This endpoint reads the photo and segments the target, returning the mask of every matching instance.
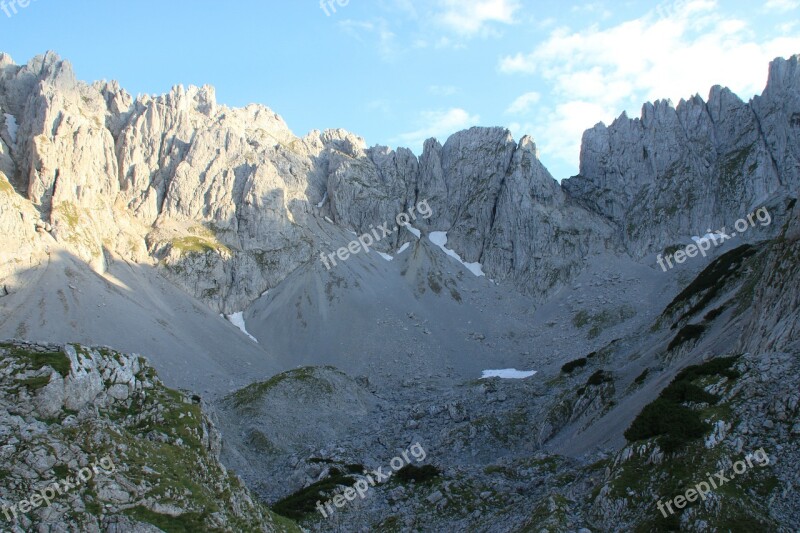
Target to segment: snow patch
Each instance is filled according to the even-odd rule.
[[[333,220],[332,220],[327,216],[325,216],[324,219],[329,222],[329,223],[334,224]]]
[[[327,191],[326,191],[321,201],[317,204],[317,208],[322,208],[324,204],[328,197],[328,195]]]
[[[5,121],[7,130],[12,144],[16,144],[17,135],[18,129],[18,125],[14,116],[5,112]]]
[[[410,247],[410,242],[409,244],[408,242],[404,244],[397,250],[396,255],[398,255],[402,253]]]
[[[403,226],[418,239],[422,238],[421,237],[421,231],[416,228],[415,228],[409,224]]]
[[[387,261],[392,261],[394,257],[388,254],[376,251],[377,254]]]
[[[502,369],[498,370],[483,370],[481,379],[491,378],[495,377],[503,379],[523,379],[531,377],[537,373],[537,371],[522,371],[514,369]]]
[[[479,262],[471,263],[467,263],[453,250],[446,248],[447,239],[447,233],[439,231],[437,232],[431,232],[428,237],[430,241],[441,249],[448,255],[458,261],[469,270],[477,277],[486,276],[482,270],[482,266]]]
[[[239,328],[242,332],[255,342],[258,343],[258,340],[247,332],[245,322],[243,316],[243,312],[239,312],[227,316],[226,318],[235,326]]]

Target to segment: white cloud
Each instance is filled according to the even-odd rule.
[[[497,26],[515,24],[521,0],[383,0],[375,7],[382,10],[382,15],[368,20],[344,20],[338,24],[343,30],[361,42],[375,47],[383,60],[392,61],[409,51],[428,48],[441,49],[464,49],[469,40],[478,37],[500,36]]]
[[[464,36],[472,36],[486,31],[490,23],[513,24],[515,12],[520,8],[518,0],[438,0],[439,7],[438,20],[444,26],[457,34]]]
[[[515,54],[501,59],[499,65],[500,72],[536,75],[543,80],[559,103],[554,109],[542,110],[536,122],[542,125],[533,132],[541,139],[542,154],[560,158],[577,167],[582,131],[601,121],[608,123],[623,111],[637,117],[643,101],[668,98],[675,102],[698,93],[705,95],[711,86],[718,84],[726,85],[746,99],[762,91],[766,78],[768,62],[778,56],[786,56],[800,50],[800,36],[770,36],[759,39],[745,21],[721,14],[715,0],[685,0],[663,5],[642,17],[605,28],[595,25],[579,31],[558,28],[532,52]]]
[[[764,4],[765,9],[771,11],[786,12],[797,9],[800,5],[800,1],[796,0],[769,0]]]
[[[421,153],[422,146],[427,139],[434,137],[443,142],[451,134],[478,124],[481,117],[475,115],[471,115],[462,108],[452,108],[447,110],[427,111],[421,112],[418,121],[420,128],[414,131],[398,135],[394,140],[399,142],[401,146],[407,146],[417,153]]]
[[[540,93],[533,91],[524,94],[515,99],[505,112],[509,114],[524,114],[530,111],[533,105],[539,102],[541,98]]]
[[[361,42],[367,43],[367,37],[377,41],[377,48],[383,59],[393,59],[397,54],[396,35],[390,28],[388,23],[385,19],[379,18],[371,21],[363,21],[348,19],[339,22],[339,26],[347,33]]]

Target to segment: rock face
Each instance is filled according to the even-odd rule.
[[[128,531],[155,532],[178,525],[196,530],[235,531],[299,531],[287,521],[278,519],[263,505],[254,501],[248,490],[218,462],[222,439],[212,423],[194,399],[164,387],[144,358],[121,354],[108,349],[9,342],[0,345],[0,424],[4,445],[0,451],[3,492],[0,503],[4,531]],[[45,491],[58,483],[59,490]],[[44,502],[36,494],[50,497]]]
[[[394,218],[421,200],[429,200],[434,215],[417,223],[423,231],[446,231],[451,247],[469,262],[482,262],[489,278],[512,281],[525,293],[542,298],[572,280],[596,252],[625,250],[636,258],[711,228],[717,229],[798,183],[798,131],[800,104],[797,57],[772,63],[767,90],[748,104],[727,90],[715,86],[707,103],[697,96],[674,107],[665,101],[644,105],[641,119],[620,118],[608,127],[599,125],[585,133],[580,175],[558,184],[539,162],[533,140],[525,137],[517,144],[503,128],[475,128],[455,134],[443,144],[430,139],[419,159],[407,149],[367,148],[362,139],[342,130],[313,131],[301,139],[270,109],[255,104],[239,110],[217,105],[212,87],[175,87],[166,96],[133,98],[115,83],[87,84],[77,81],[69,63],[50,52],[18,67],[5,53],[0,58],[0,174],[25,201],[10,194],[0,210],[29,213],[2,224],[23,243],[34,241],[31,226],[40,215],[49,243],[67,247],[101,272],[112,257],[162,266],[172,280],[219,311],[231,313],[242,309],[301,265],[315,258],[326,239],[316,224],[324,216],[360,234]],[[385,252],[396,249],[407,235],[399,232],[375,246]]]
[[[763,94],[749,103],[743,102],[729,90],[717,86],[712,89],[707,103],[698,96],[680,102],[676,108],[666,101],[644,104],[641,118],[631,119],[623,115],[609,126],[598,124],[584,134],[579,175],[563,182],[564,189],[584,205],[613,222],[620,240],[633,255],[641,256],[675,243],[677,238],[705,234],[706,229],[716,230],[755,210],[773,195],[796,189],[800,181],[800,157],[798,143],[800,132],[800,72],[799,57],[780,59],[771,64],[768,84]]]

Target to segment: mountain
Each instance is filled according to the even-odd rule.
[[[167,95],[132,97],[115,82],[80,83],[68,62],[49,52],[20,67],[0,53],[0,337],[56,344],[106,345],[148,357],[167,385],[199,397],[224,436],[220,458],[263,500],[309,529],[514,531],[729,530],[743,524],[754,530],[789,531],[800,522],[796,450],[790,445],[798,433],[798,260],[800,160],[800,56],[773,61],[764,93],[746,103],[721,86],[674,106],[666,100],[644,105],[641,116],[596,125],[584,134],[579,175],[557,182],[539,160],[536,145],[528,136],[516,142],[504,128],[475,128],[457,133],[442,144],[431,138],[419,158],[405,148],[367,147],[363,139],[343,130],[314,131],[298,138],[275,112],[256,104],[238,110],[217,104],[212,87],[175,87]],[[345,507],[319,512],[317,506],[399,456],[409,468]],[[741,476],[670,514],[659,507],[710,476],[763,456]],[[160,504],[178,505],[169,494]]]

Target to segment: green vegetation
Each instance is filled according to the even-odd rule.
[[[226,401],[232,402],[233,406],[238,409],[250,407],[255,402],[261,399],[272,389],[287,380],[294,380],[311,384],[317,387],[322,391],[329,394],[333,392],[333,386],[327,381],[316,376],[315,371],[315,367],[303,367],[286,372],[277,375],[264,382],[260,382],[254,383],[237,391],[226,397]]]
[[[613,379],[610,373],[603,370],[598,370],[590,376],[587,382],[587,386],[598,386],[611,381],[612,383]]]
[[[711,322],[717,318],[722,314],[723,314],[726,309],[727,305],[721,305],[721,306],[708,312],[704,317],[704,321]]]
[[[15,190],[8,180],[4,173],[0,172],[0,192],[8,194],[14,194]]]
[[[124,512],[136,521],[152,524],[166,533],[193,533],[197,531],[206,531],[211,532],[224,531],[219,529],[209,529],[205,521],[209,513],[186,513],[177,517],[166,515],[156,513],[144,507],[138,506]]]
[[[589,322],[590,316],[588,312],[583,310],[577,313],[573,318],[573,325],[577,328],[582,328]]]
[[[224,470],[208,452],[207,429],[199,405],[181,392],[169,389],[154,381],[155,371],[148,365],[136,376],[137,380],[148,380],[154,386],[133,392],[128,402],[114,402],[98,408],[98,415],[75,425],[57,424],[58,419],[42,420],[49,425],[49,438],[80,450],[89,457],[111,456],[119,471],[136,486],[139,494],[131,507],[122,512],[138,521],[152,524],[165,532],[212,531],[219,522],[213,513],[220,513],[229,526],[226,530],[250,531],[260,523],[273,523],[279,531],[297,531],[296,526],[285,519],[278,519],[265,505],[247,499],[244,487],[236,476]],[[69,376],[70,366],[69,357],[63,352],[39,353],[28,348],[2,344],[0,362],[12,368],[22,366],[29,376],[31,369],[45,371],[51,368],[65,376]],[[82,515],[87,512],[101,520],[113,512],[98,499],[95,485],[90,482],[79,488],[85,507],[73,516],[78,530],[85,530]],[[148,500],[176,506],[186,511],[178,517],[166,516],[155,512],[142,502]],[[56,463],[49,474],[54,480],[62,480],[77,473],[64,463]],[[47,375],[20,380],[23,385],[30,388],[42,387],[50,379]],[[122,355],[102,348],[95,353],[119,362]],[[90,349],[73,344],[80,357],[91,353]],[[58,418],[75,415],[75,411],[63,409]],[[18,453],[27,453],[23,447]]]
[[[441,475],[441,470],[432,465],[424,465],[420,467],[410,464],[408,464],[399,470],[396,475],[399,480],[405,483],[413,481],[416,483],[425,483]]]
[[[703,422],[695,411],[665,399],[658,399],[644,408],[624,434],[625,438],[631,442],[659,436],[659,445],[667,452],[673,452],[692,440],[700,439],[710,428],[709,424]]]
[[[758,249],[746,243],[724,254],[714,261],[707,267],[679,294],[673,300],[666,308],[665,315],[671,315],[690,303],[692,299],[702,294],[701,298],[685,313],[678,319],[676,323],[693,315],[706,307],[722,290],[730,279],[737,276],[745,260],[756,253]]]
[[[699,339],[706,330],[706,326],[690,324],[680,330],[678,333],[670,343],[668,347],[668,351],[671,351],[690,341]]]
[[[64,464],[57,464],[53,467],[53,471],[59,479],[65,479],[70,475],[70,471],[68,467]]]
[[[245,442],[249,448],[257,451],[262,454],[275,454],[281,451],[264,433],[258,430],[251,430],[245,440]]]
[[[301,520],[316,510],[316,501],[324,501],[330,498],[338,487],[350,487],[357,481],[353,477],[341,474],[338,470],[332,469],[330,475],[324,479],[314,483],[280,500],[273,505],[274,512],[294,520]]]
[[[58,204],[54,210],[65,222],[71,230],[75,230],[77,228],[80,221],[80,215],[78,207],[74,204],[70,202],[63,202]]]
[[[442,291],[442,286],[436,278],[432,272],[429,272],[428,277],[428,284],[431,289],[434,293],[438,294]]]
[[[175,238],[170,241],[171,248],[179,252],[179,255],[216,253],[219,254],[230,254],[231,250],[218,239],[216,231],[221,231],[212,224],[211,229],[198,225],[191,228],[185,236]]]
[[[561,371],[566,374],[570,373],[574,370],[586,366],[587,362],[587,358],[581,358],[571,361],[567,362],[561,367]]]
[[[690,442],[702,438],[711,426],[703,421],[699,412],[682,405],[686,402],[716,404],[719,398],[693,383],[701,378],[709,376],[720,376],[732,379],[739,378],[739,373],[731,368],[738,357],[724,357],[715,359],[701,365],[690,366],[682,370],[656,400],[644,408],[624,434],[627,440],[632,442],[657,437],[660,445],[667,452],[674,452]]]
[[[684,369],[676,376],[675,381],[683,380],[688,381],[692,381],[707,376],[723,376],[729,379],[738,379],[742,374],[736,370],[731,368],[741,356],[740,356],[719,357],[699,365],[690,366]]]
[[[455,301],[460,302],[462,301],[462,297],[458,291],[454,288],[450,288],[451,297],[455,300]]]
[[[37,391],[47,386],[50,382],[50,376],[49,375],[45,376],[40,376],[19,380],[18,381],[19,384],[25,387],[30,391],[33,392]]]
[[[727,155],[725,163],[723,163],[720,169],[721,176],[720,177],[724,182],[730,186],[736,186],[745,176],[745,172],[744,165],[754,149],[754,145],[749,145]],[[754,169],[751,165],[750,171],[751,173]]]
[[[62,352],[42,352],[30,351],[8,344],[0,344],[0,348],[6,350],[11,357],[15,358],[33,370],[39,370],[45,367],[51,368],[65,378],[69,375],[71,366],[68,356]],[[30,378],[34,380],[38,378]],[[49,376],[47,380],[49,383]]]
[[[685,402],[716,404],[719,399],[716,395],[707,392],[702,388],[687,380],[675,380],[661,393],[661,398],[677,404],[687,403]]]
[[[578,312],[573,318],[573,325],[579,329],[589,325],[588,338],[593,339],[599,336],[606,328],[615,326],[635,316],[635,310],[629,306],[625,305],[616,309],[604,310],[594,315],[584,310]]]
[[[220,252],[224,247],[218,243],[202,237],[190,236],[177,238],[171,241],[172,248],[178,251],[183,255],[194,253],[198,253],[203,254],[211,252]]]

